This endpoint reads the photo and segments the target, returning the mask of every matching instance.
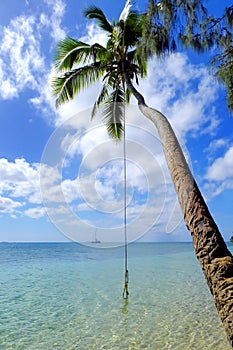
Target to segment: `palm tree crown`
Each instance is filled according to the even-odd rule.
[[[138,76],[142,77],[146,75],[146,54],[142,55],[141,45],[142,41],[143,29],[144,15],[138,13],[130,10],[131,5],[129,0],[127,0],[121,15],[118,21],[110,23],[101,9],[95,6],[89,6],[83,13],[87,19],[95,19],[99,27],[106,33],[108,38],[106,46],[97,43],[90,45],[81,41],[68,37],[58,43],[55,60],[55,65],[58,75],[52,80],[52,87],[56,100],[57,107],[73,98],[82,90],[99,80],[102,79],[103,85],[100,93],[93,107],[92,118],[101,104],[104,106],[103,113],[109,135],[117,140],[120,139],[123,131],[124,109],[125,103],[129,101],[131,93],[125,83],[125,74],[131,80],[135,79],[138,84]]]

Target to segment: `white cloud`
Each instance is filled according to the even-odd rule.
[[[47,5],[49,10],[49,14],[42,13],[40,17],[41,24],[43,24],[47,26],[50,32],[52,39],[56,42],[64,38],[66,34],[64,29],[61,27],[63,17],[65,12],[65,3],[61,0],[44,0],[44,1]]]
[[[6,159],[0,159],[0,175],[1,179],[0,188],[0,193],[8,193],[10,197],[15,198],[22,198],[32,203],[40,203],[41,201],[40,197],[39,180],[39,164],[35,164],[31,165],[23,159],[17,159],[13,162],[10,162]]]
[[[24,215],[34,219],[38,219],[44,216],[45,216],[45,208],[43,207],[39,207],[35,208],[30,208],[24,211]]]
[[[109,147],[111,148],[110,152],[114,152],[113,147],[113,141],[111,146],[110,144],[111,143],[107,134],[105,126],[103,126],[99,128],[94,128],[90,130],[81,138],[80,139],[76,146],[79,152],[80,153],[85,157],[91,152],[96,149],[100,144],[102,149],[102,147],[104,147],[103,151],[108,152]],[[91,168],[95,168],[97,163],[101,164],[100,158],[103,158],[102,152],[100,151],[101,152],[96,151],[96,154],[94,159],[90,158],[90,162],[89,167]],[[106,159],[108,158],[106,152],[104,157]],[[86,159],[86,165],[89,159]],[[103,146],[107,146],[106,148]]]
[[[63,183],[61,184],[63,193],[64,193],[64,196],[67,202],[70,203],[75,200],[77,200],[80,196],[79,186],[78,179],[73,180],[67,179],[61,182]]]
[[[44,208],[41,206],[40,185],[40,171],[42,168],[43,196],[51,217],[56,219],[56,224],[61,223],[66,226],[65,222],[72,220],[84,209],[88,209],[87,217],[92,212],[102,215],[110,215],[110,219],[121,221],[124,206],[123,197],[123,186],[122,161],[118,159],[99,168],[97,172],[89,173],[81,179],[77,178],[73,180],[69,179],[62,180],[60,172],[56,167],[51,167],[44,164],[30,164],[24,159],[16,159],[13,163],[5,159],[0,159],[0,171],[1,183],[0,187],[1,199],[0,211],[5,214],[15,215],[13,216],[24,215],[34,219],[38,219],[46,215]],[[155,203],[142,201],[138,202],[137,198],[147,190],[146,186],[147,182],[137,165],[129,162],[128,167],[127,202],[128,204],[128,216],[129,220],[133,221],[137,220],[140,215],[144,215],[143,211],[146,204],[146,217],[140,218],[141,226],[145,228],[148,222],[153,221],[153,216],[156,217],[161,209],[162,201],[160,200],[162,193],[157,192],[153,194],[154,189],[149,188],[152,202],[156,198]],[[94,224],[95,220],[87,220],[85,217],[80,220]],[[76,213],[72,219],[72,212]],[[75,205],[77,200],[79,200],[79,204]],[[158,207],[156,200],[160,202]],[[77,226],[77,221],[73,224]]]
[[[55,222],[62,226],[63,230],[68,230],[66,221],[77,223],[74,218],[81,214],[81,220],[90,224],[101,226],[101,221],[106,226],[122,223],[124,203],[123,192],[123,149],[122,144],[116,144],[107,137],[106,131],[102,124],[94,124],[81,113],[81,120],[78,114],[74,121],[72,120],[59,127],[54,135],[56,141],[49,142],[46,153],[53,154],[48,160],[55,164],[60,163],[63,168],[62,172],[68,177],[71,173],[71,178],[63,180],[61,185],[50,183],[44,191],[47,198],[48,211]],[[170,227],[171,231],[180,219],[174,220],[174,215],[171,211],[175,202],[175,195],[169,195],[169,200],[165,200],[166,186],[170,184],[170,179],[167,175],[167,170],[164,158],[161,153],[161,146],[156,134],[150,131],[152,125],[144,119],[143,127],[140,127],[142,119],[137,107],[131,106],[129,125],[127,125],[127,197],[128,219],[135,221],[145,212],[146,218],[140,218],[137,229],[141,226],[143,232],[148,222],[155,222],[153,218],[158,216],[164,205],[168,208],[166,217],[171,217]],[[62,217],[63,213],[58,212],[51,202],[56,199],[55,207],[59,206],[65,197],[66,203],[63,208],[67,217]],[[59,138],[62,152],[56,147],[56,153],[61,155],[55,158],[51,148],[56,144]],[[55,193],[60,193],[60,197],[55,197]],[[69,221],[72,212],[73,219]],[[136,123],[136,114],[139,118]],[[65,138],[60,138],[63,133]],[[147,192],[150,193],[147,199]]]
[[[78,198],[79,194],[77,185],[75,181],[67,180],[62,180],[61,175],[56,167],[50,167],[44,164],[33,163],[33,164],[28,163],[25,159],[16,159],[13,163],[3,158],[0,161],[0,176],[1,180],[0,187],[0,211],[4,213],[13,213],[18,214],[20,213],[32,218],[39,218],[46,215],[44,208],[40,205],[42,204],[41,189],[41,183],[43,183],[43,200],[47,203],[54,203],[58,204],[65,202],[69,203]]]
[[[139,89],[145,96],[149,105],[162,111],[169,119],[180,135],[184,137],[189,133],[203,132],[203,130],[210,132],[214,131],[219,121],[212,106],[213,102],[216,98],[218,90],[218,86],[209,73],[206,67],[201,65],[192,65],[185,53],[175,53],[163,60],[153,59],[149,64],[148,77],[140,83]]]
[[[102,29],[98,27],[96,23],[94,21],[89,23],[88,23],[86,27],[86,34],[80,38],[80,40],[87,43],[91,45],[97,43],[98,43],[104,46],[106,45],[108,38],[106,34]]]
[[[65,221],[70,221],[70,215],[77,216],[81,213],[83,221],[101,226],[100,222],[109,223],[110,219],[118,221],[123,218],[122,211],[124,206],[123,195],[123,145],[112,142],[107,135],[105,128],[98,118],[91,122],[88,112],[78,114],[56,129],[52,139],[48,142],[44,161],[53,164],[60,164],[62,171],[66,178],[61,184],[50,182],[46,185],[44,192],[46,197],[49,212],[54,220],[66,226]],[[176,195],[167,191],[167,186],[170,186],[171,181],[163,154],[161,144],[156,133],[151,126],[151,122],[143,117],[136,106],[131,105],[127,112],[128,121],[127,128],[127,157],[128,161],[127,168],[127,201],[130,219],[138,218],[138,213],[143,212],[145,205],[145,201],[149,200],[146,212],[151,219],[159,213],[164,204],[166,207],[166,218],[170,218],[168,230],[171,231],[181,221],[177,211],[172,212],[176,202]],[[62,217],[63,213],[57,211],[55,207],[59,207],[64,200],[63,208],[68,218]],[[97,218],[98,214],[108,216],[102,220]],[[163,219],[163,232],[167,230]],[[148,218],[140,221],[145,225]],[[57,148],[59,140],[61,149]],[[52,149],[56,145],[56,152]],[[150,195],[147,200],[147,191]],[[162,226],[158,223],[157,228]],[[50,177],[45,175],[45,179]]]
[[[15,201],[11,199],[6,197],[0,196],[0,212],[2,213],[13,214],[19,207],[23,206],[23,204],[17,201]]]
[[[229,141],[227,139],[219,138],[221,139],[216,139],[211,142],[210,142],[209,146],[205,149],[205,152],[211,154],[211,155],[213,154],[220,149],[221,149],[227,146]]]
[[[27,17],[21,16],[15,18],[10,22],[9,26],[4,28],[1,43],[2,71],[3,73],[2,78],[2,82],[0,85],[0,92],[3,98],[7,99],[8,98],[17,97],[20,92],[27,87],[33,89],[37,89],[37,82],[34,76],[36,72],[44,73],[44,59],[40,52],[40,47],[38,39],[38,34],[36,31],[35,18],[32,16]]]
[[[231,146],[225,153],[223,156],[216,158],[208,168],[205,177],[206,182],[203,187],[208,197],[212,198],[219,195],[225,190],[233,190],[233,146]],[[214,143],[214,148],[212,149],[217,149],[225,145],[223,141]]]
[[[54,103],[49,90],[49,86],[50,68],[46,62],[48,51],[44,52],[43,46],[45,42],[47,46],[54,47],[55,43],[65,37],[65,31],[61,25],[65,10],[65,3],[61,0],[52,1],[50,0],[43,0],[46,5],[44,12],[38,11],[37,7],[34,8],[33,14],[18,16],[11,20],[8,26],[3,27],[1,36],[0,69],[0,96],[4,99],[10,99],[18,97],[26,89],[33,91],[34,95],[29,101],[38,109],[42,111],[44,115],[54,113]]]
[[[76,161],[75,156],[68,165],[62,162],[64,168],[59,171],[58,160],[55,155],[60,154],[60,150],[56,148],[56,154],[53,149],[49,152],[51,165],[41,164],[30,164],[24,159],[17,159],[12,162],[6,159],[0,159],[0,192],[2,199],[1,212],[15,216],[24,215],[31,218],[38,219],[45,215],[40,194],[41,187],[40,178],[40,170],[42,175],[42,184],[43,198],[49,210],[49,215],[54,219],[56,224],[62,224],[63,232],[69,226],[76,230],[79,221],[78,216],[82,210],[84,216],[79,220],[93,225],[99,220],[96,215],[108,215],[106,226],[111,220],[121,223],[124,204],[123,197],[123,159],[122,145],[116,145],[106,137],[106,130],[102,127],[97,128],[98,142],[94,139],[95,134],[92,128],[90,132],[84,133],[83,141],[79,134],[79,153],[82,160],[81,171],[72,167],[72,160]],[[132,222],[130,235],[134,236],[134,232],[141,234],[157,219],[164,205],[168,202],[172,206],[174,196],[169,196],[170,202],[164,199],[166,188],[169,184],[164,176],[166,172],[164,159],[161,155],[161,147],[156,137],[145,129],[137,128],[137,123],[127,127],[128,142],[127,151],[128,162],[127,167],[128,173],[127,194],[128,218]],[[66,149],[72,142],[75,133],[68,134],[65,126],[66,139],[62,144],[62,156],[66,153]],[[158,222],[156,228],[164,228],[164,223]],[[137,108],[132,106],[134,112],[130,113],[135,117]],[[69,166],[71,166],[71,175],[69,179]],[[166,210],[167,215],[171,215],[170,210]],[[62,179],[62,172],[67,177]],[[148,190],[150,198],[146,198]],[[52,142],[53,146],[58,144]],[[88,212],[83,212],[87,208]],[[77,177],[78,173],[81,177]]]
[[[12,83],[9,79],[5,79],[7,80],[2,81],[0,88],[1,90],[2,98],[5,99],[11,99],[17,96],[18,95],[18,91],[16,87],[14,87]]]
[[[206,177],[208,180],[217,181],[224,181],[228,179],[229,179],[233,180],[233,146],[228,149],[228,151],[223,155],[225,156],[216,159],[213,163],[208,169]]]

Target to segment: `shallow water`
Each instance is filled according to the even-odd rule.
[[[50,350],[55,349],[66,350],[117,349],[132,350],[142,349],[175,350],[197,350],[210,349],[225,350],[229,348],[225,335],[200,268],[193,253],[192,245],[188,243],[175,243],[133,244],[129,246],[129,271],[130,275],[129,288],[130,295],[127,301],[122,298],[124,275],[124,248],[106,249],[94,249],[71,243],[44,244],[0,244],[0,284],[0,350]]]

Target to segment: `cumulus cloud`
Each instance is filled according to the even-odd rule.
[[[47,211],[57,225],[62,225],[63,231],[71,228],[75,232],[80,222],[94,225],[101,221],[105,227],[122,226],[124,202],[123,192],[123,158],[122,145],[116,145],[111,142],[104,142],[104,149],[98,149],[98,144],[92,144],[92,150],[85,145],[80,151],[84,161],[80,163],[81,171],[77,169],[74,174],[74,164],[64,164],[64,168],[60,169],[52,151],[51,155],[51,164],[30,164],[24,159],[16,159],[13,163],[5,159],[0,159],[0,175],[2,180],[0,186],[1,203],[0,210],[3,214],[17,215],[23,215],[34,219],[38,219],[46,215],[43,205],[44,202]],[[144,153],[143,149],[144,145],[132,139],[136,134],[132,133],[130,142],[128,146],[127,179],[127,207],[130,237],[135,237],[134,234],[140,235],[156,222],[158,228],[165,223],[157,221],[164,207],[168,216],[172,214],[166,208],[167,202],[171,207],[171,198],[175,198],[174,194],[169,194],[169,201],[165,199],[166,185],[163,172],[167,171],[160,168],[165,164],[156,156],[159,156],[156,139],[153,153]],[[154,144],[147,134],[147,141],[150,145]],[[91,154],[87,162],[84,160]],[[60,154],[57,148],[55,153]],[[115,152],[114,158],[111,151]],[[95,151],[97,151],[98,157],[96,157]],[[91,164],[95,162],[95,168]],[[100,137],[99,143],[103,142]],[[146,139],[142,137],[141,142]],[[43,197],[42,204],[41,189]],[[104,159],[107,153],[108,158]],[[97,158],[100,163],[96,163]]]
[[[94,21],[89,23],[88,23],[86,27],[86,34],[80,38],[80,40],[87,43],[91,45],[97,43],[98,43],[104,46],[107,42],[108,38],[107,34],[97,26],[97,25]]]
[[[94,225],[101,219],[107,227],[116,225],[121,226],[122,222],[124,204],[123,189],[123,161],[119,157],[111,162],[103,163],[101,167],[94,170],[86,168],[81,173],[81,177],[63,179],[58,167],[39,163],[30,164],[24,159],[16,159],[13,163],[5,159],[0,159],[0,174],[1,178],[0,193],[1,198],[0,203],[0,212],[4,214],[8,214],[15,217],[24,215],[33,219],[43,218],[46,214],[43,204],[45,204],[50,217],[55,218],[56,224],[60,223],[66,227],[69,221],[69,227],[77,227],[78,220]],[[141,167],[131,161],[127,165],[128,174],[127,183],[127,201],[128,221],[131,226],[132,236],[136,225],[139,232],[147,229],[147,223],[152,225],[154,221],[160,214],[161,209],[165,203],[163,190],[161,188],[161,180],[152,169],[153,181],[149,180],[150,174],[144,174]],[[140,220],[140,224],[135,225],[137,220]],[[150,164],[147,171],[154,165]],[[43,203],[41,196],[41,189],[43,196]],[[70,223],[74,222],[73,226]],[[41,181],[43,184],[41,188]],[[96,214],[99,215],[97,219]],[[102,156],[104,160],[104,154]]]
[[[0,159],[0,178],[1,176],[0,193],[1,197],[0,202],[0,212],[7,214],[16,215],[25,215],[32,218],[37,218],[45,214],[44,213],[43,210],[37,208],[31,209],[32,208],[27,209],[29,205],[29,207],[36,204],[41,204],[40,186],[39,173],[39,169],[40,165],[38,163],[34,164],[30,164],[24,159],[17,159],[13,162],[11,162],[6,159]]]
[[[38,218],[46,214],[41,206],[42,203],[40,189],[40,163],[29,164],[25,159],[15,159],[15,161],[11,162],[6,159],[2,158],[0,160],[0,175],[1,179],[0,188],[0,193],[1,199],[0,212],[5,213],[25,215],[32,218]],[[47,172],[51,180],[52,174]]]
[[[210,142],[208,146],[204,151],[207,154],[208,158],[209,161],[213,161],[214,157],[215,159],[217,154],[218,155],[219,152],[221,152],[229,146],[229,140],[226,138],[217,138]]]
[[[0,159],[0,174],[1,180],[0,189],[0,193],[8,192],[11,197],[16,198],[26,198],[32,202],[36,203],[40,203],[39,186],[39,164],[30,164],[25,161],[25,159],[17,159],[13,162],[10,162],[6,159]]]
[[[77,177],[75,180],[67,179],[63,181],[62,182],[61,184],[65,199],[68,203],[71,203],[81,197],[80,196],[79,183]]]
[[[219,121],[214,109],[212,105],[217,96],[219,87],[213,80],[206,67],[201,65],[192,65],[185,53],[177,53],[169,56],[163,60],[153,59],[149,64],[148,77],[141,82],[139,89],[145,96],[148,104],[162,111],[169,119],[181,137],[185,138],[188,133],[195,134],[201,131],[211,133],[215,131]]]
[[[34,219],[38,219],[44,216],[45,216],[45,208],[43,207],[39,207],[35,208],[30,208],[24,211],[24,215]]]
[[[66,34],[65,30],[62,27],[62,21],[65,11],[65,3],[61,0],[44,0],[48,7],[49,13],[42,13],[40,17],[40,21],[42,25],[45,25],[48,29],[53,40],[55,42],[64,38]]]
[[[233,146],[228,149],[228,151],[223,155],[225,156],[216,159],[213,163],[208,169],[206,177],[210,180],[215,181],[223,181],[228,179],[232,179],[233,181]]]
[[[121,227],[123,222],[124,196],[123,153],[123,143],[117,144],[110,140],[102,123],[95,119],[93,124],[86,113],[78,113],[75,117],[58,127],[48,143],[42,160],[49,167],[55,164],[60,168],[59,172],[64,174],[65,180],[60,179],[61,184],[49,180],[50,176],[43,176],[48,182],[43,191],[46,202],[46,206],[51,220],[64,231],[69,231],[73,228],[73,233],[80,229],[78,222],[89,225],[95,225],[106,228]],[[169,177],[160,142],[149,121],[144,120],[142,127],[142,117],[137,107],[131,105],[127,111],[128,120],[126,137],[127,157],[127,217],[131,232],[141,234],[156,222],[158,230],[166,233],[165,218],[162,223],[157,219],[163,209],[169,222],[169,232],[176,227],[181,218],[172,208],[176,197],[175,193],[167,190],[167,186],[170,186],[171,181]],[[177,220],[173,220],[175,215]]]
[[[6,197],[0,196],[0,213],[14,214],[13,213],[18,210],[16,209],[23,206],[23,204],[21,202],[15,201],[10,198]]]
[[[2,32],[0,36],[1,45],[0,60],[0,98],[7,99],[17,98],[26,89],[32,90],[34,96],[29,100],[37,109],[41,109],[44,113],[50,112],[54,112],[53,102],[48,88],[49,84],[50,68],[48,64],[46,54],[43,47],[45,40],[52,48],[57,41],[65,36],[65,31],[61,25],[62,19],[64,15],[65,7],[64,2],[60,0],[53,1],[49,0],[43,0],[46,5],[44,13],[35,8],[33,13],[26,14],[13,18],[8,25],[2,28]],[[47,39],[50,37],[50,41]]]
[[[3,29],[3,36],[1,42],[1,59],[2,61],[0,93],[3,98],[7,99],[18,96],[21,91],[26,88],[36,89],[38,83],[35,77],[36,72],[41,72],[43,75],[44,69],[44,58],[40,52],[40,45],[38,45],[38,34],[35,30],[35,18],[32,16],[27,17],[21,16],[12,20],[9,26]]]
[[[217,196],[225,190],[233,190],[233,145],[222,155],[224,156],[219,157],[212,161],[212,163],[207,169],[205,177],[206,183],[204,184],[204,188],[209,198]],[[225,145],[223,141],[218,143],[214,144],[217,149]]]
[[[35,163],[31,164],[24,159],[15,159],[15,161],[11,162],[6,159],[2,158],[0,160],[0,175],[1,179],[0,188],[0,212],[5,213],[12,213],[25,215],[36,219],[46,215],[41,195],[41,182],[43,182],[43,200],[44,200],[50,203],[59,203],[66,202],[70,203],[79,197],[78,188],[76,183],[69,180],[63,180],[58,170],[55,166],[51,167],[44,164]]]

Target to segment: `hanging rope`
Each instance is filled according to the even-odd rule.
[[[124,165],[124,171],[123,169],[124,175],[124,228],[125,250],[125,280],[124,284],[123,297],[124,299],[128,299],[129,292],[128,291],[129,276],[128,267],[128,252],[127,231],[127,211],[126,207],[127,201],[127,182],[126,184],[127,176],[126,155],[126,136],[125,107],[125,102],[124,104],[124,116],[123,125],[124,129],[123,140]],[[122,50],[122,57],[126,56],[125,55],[125,23],[124,23],[122,35],[123,35]],[[125,69],[124,64],[124,58],[122,61],[122,68],[123,78]],[[123,79],[123,86],[124,94],[126,97],[126,90],[124,78]],[[123,11],[125,10],[127,5],[127,0],[125,6],[125,7]],[[129,7],[128,10],[126,11],[129,11]]]
[[[125,115],[125,105],[124,108],[124,128],[123,143],[124,163],[123,171],[124,177],[124,237],[125,243],[124,241],[125,253],[125,280],[123,294],[123,298],[127,299],[129,294],[128,289],[129,276],[128,267],[128,251],[127,232],[127,212],[126,208],[127,196],[127,182],[126,184],[127,178],[127,174],[126,155],[126,134]]]

